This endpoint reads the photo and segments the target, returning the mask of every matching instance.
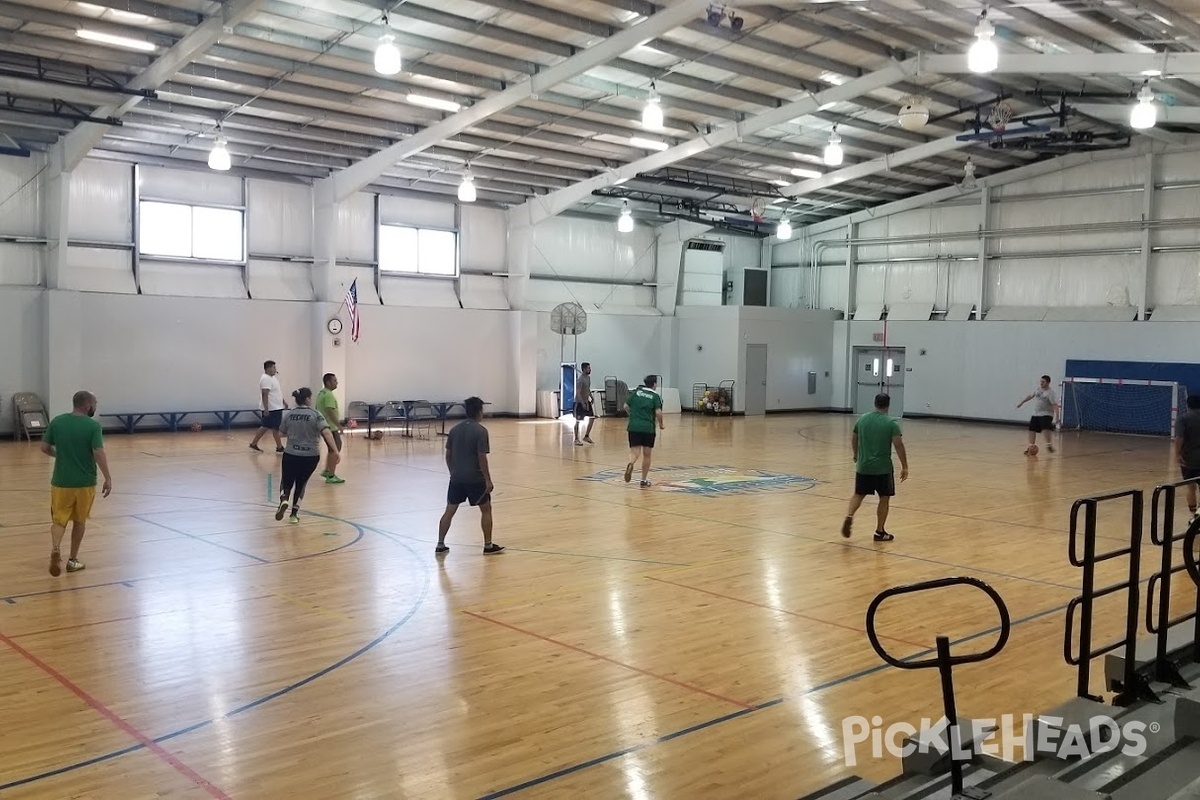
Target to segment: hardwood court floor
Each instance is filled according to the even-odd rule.
[[[98,503],[82,555],[87,570],[55,579],[46,571],[49,461],[32,444],[0,444],[0,796],[7,798],[481,798],[795,798],[844,773],[843,718],[880,716],[884,725],[942,715],[936,674],[886,668],[864,636],[865,607],[885,587],[951,575],[976,575],[1003,593],[1015,622],[1008,646],[996,660],[957,671],[958,711],[975,718],[1038,712],[1073,696],[1075,674],[1062,662],[1063,609],[1080,584],[1066,557],[1068,510],[1080,495],[1174,480],[1167,440],[1087,434],[1063,435],[1060,453],[1026,460],[1020,429],[924,421],[905,422],[913,473],[896,500],[888,545],[870,541],[875,501],[866,503],[848,544],[838,533],[852,474],[846,415],[800,415],[750,419],[670,417],[657,452],[656,486],[646,491],[619,479],[626,456],[622,420],[600,419],[593,446],[573,448],[568,427],[552,421],[490,420],[497,539],[509,552],[483,557],[476,513],[464,507],[451,533],[448,558],[432,554],[446,482],[440,439],[349,439],[343,486],[311,485],[302,525],[274,522],[266,485],[279,459],[247,450],[245,431],[108,436],[116,490]],[[879,626],[887,648],[904,657],[928,650],[939,632],[961,641],[955,652],[984,649],[995,639],[996,613],[978,592],[958,589],[883,607]],[[881,779],[898,772],[898,761],[860,746],[854,772]],[[1115,597],[1097,623],[1097,642],[1116,637],[1124,615]],[[1101,518],[1103,541],[1119,546],[1126,521]],[[1116,580],[1121,565],[1108,563],[1097,582]]]

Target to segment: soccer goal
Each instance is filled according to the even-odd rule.
[[[1151,435],[1166,435],[1174,438],[1174,424],[1178,414],[1184,409],[1188,392],[1186,387],[1175,382],[1105,378],[1068,378],[1062,382],[1062,428],[1068,429]]]

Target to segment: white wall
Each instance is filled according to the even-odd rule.
[[[830,408],[833,392],[833,346],[834,316],[831,312],[780,309],[761,307],[741,307],[739,317],[739,363],[734,405],[735,411],[745,411],[746,346],[756,344],[767,344],[767,384],[766,411],[775,411]],[[808,394],[808,375],[809,371],[817,372],[817,390],[815,394]]]
[[[671,351],[669,347],[671,320],[665,316],[589,314],[587,331],[572,341],[573,337],[553,333],[550,324],[550,314],[541,312],[537,314],[537,381],[539,390],[558,390],[560,377],[560,349],[565,347],[565,361],[588,362],[593,366],[593,389],[602,389],[604,376],[614,376],[634,387],[648,374],[662,375],[666,385],[671,386]],[[576,342],[578,346],[578,359],[574,357]]]
[[[739,344],[739,308],[734,306],[703,307],[699,306],[688,307],[682,306],[677,309],[675,325],[677,383],[684,406],[690,406],[693,384],[701,383],[716,386],[727,379],[737,381],[742,349]]]
[[[46,388],[46,371],[42,355],[45,351],[42,303],[43,292],[39,289],[5,287],[0,289],[0,428],[11,429],[13,417],[12,395],[17,392],[36,392],[44,396]],[[0,259],[5,256],[0,250]]]
[[[931,322],[888,322],[887,339],[889,346],[905,348],[906,366],[913,371],[906,374],[904,412],[976,419],[1021,421],[1028,418],[1028,410],[1014,407],[1035,386],[1040,375],[1049,374],[1057,387],[1068,359],[1098,359],[1196,363],[1196,323],[1148,322]],[[854,347],[879,347],[872,334],[882,331],[882,323],[835,322],[835,341]],[[844,349],[832,402],[835,407],[850,408]]]
[[[940,311],[955,303],[977,303],[982,295],[985,309],[1016,306],[1103,308],[1122,305],[1149,310],[1161,305],[1200,305],[1200,211],[1200,144],[1193,140],[1171,151],[1148,154],[1138,149],[1097,154],[1092,161],[990,189],[990,210],[985,216],[980,192],[926,207],[864,219],[852,225],[835,220],[797,231],[793,240],[771,244],[772,305],[780,307],[821,307],[845,311],[903,303],[928,303]],[[1145,241],[1152,252],[1143,257],[1143,233],[1136,227],[1142,219],[1183,221],[1182,225],[1152,229]],[[884,242],[858,244],[850,256],[857,268],[853,288],[847,265],[846,237]],[[980,269],[980,229],[996,232],[986,237],[987,269]],[[819,266],[816,293],[812,291],[808,269],[815,255]],[[1154,248],[1174,248],[1172,252],[1154,252]],[[1067,229],[1093,226],[1082,233]],[[1148,181],[1157,188],[1147,194]]]

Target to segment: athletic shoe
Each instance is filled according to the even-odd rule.
[[[298,516],[294,513],[290,516],[289,521],[292,524],[298,524],[299,522]]]
[[[885,531],[876,531],[874,535],[874,541],[880,542],[889,541],[893,541],[895,537],[889,533]]]
[[[344,479],[335,475],[331,475],[326,477],[326,484],[339,484],[346,483]]]
[[[504,551],[504,547],[493,543],[484,546],[483,551],[484,554],[496,554],[500,553]]]
[[[50,558],[49,571],[51,575],[56,577],[61,574],[61,555],[59,550],[53,550]]]
[[[575,440],[574,443],[575,446],[583,446],[583,442],[579,440]]]
[[[274,518],[278,521],[282,520],[288,508],[288,503],[286,499],[281,499],[277,511]]]
[[[277,454],[281,454],[285,452],[285,448],[281,447],[277,447],[276,452]]]
[[[257,452],[263,452],[261,448],[256,444],[251,444],[250,443],[249,448]]]
[[[634,467],[634,464],[631,462],[627,464],[624,474],[624,481],[628,484],[631,480]]]
[[[589,437],[591,436],[585,436],[583,441],[589,444],[594,444],[594,441]]]
[[[648,480],[641,480],[640,482],[640,486],[644,488],[647,488],[651,486],[651,482]]]
[[[69,559],[66,564],[66,571],[70,573],[76,572],[85,569],[85,564],[77,559]]]
[[[332,474],[329,470],[323,470],[320,476],[327,479],[333,476],[333,472]]]
[[[441,554],[448,553],[450,549],[449,547],[443,544],[440,544],[435,547],[435,554]]]
[[[1049,453],[1054,453],[1056,448],[1052,445],[1047,445],[1047,449]]]
[[[845,538],[850,538],[851,534],[853,518],[848,515],[844,520],[841,530],[841,535]]]

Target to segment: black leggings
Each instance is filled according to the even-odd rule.
[[[299,456],[291,454],[285,452],[282,457],[282,477],[280,487],[280,497],[281,501],[287,500],[291,493],[293,513],[299,506],[300,502],[303,498],[307,482],[319,464],[320,456]]]

